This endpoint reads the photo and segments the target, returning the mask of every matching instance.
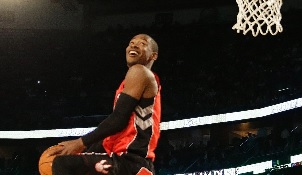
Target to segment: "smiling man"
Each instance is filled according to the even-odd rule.
[[[133,37],[130,41],[126,49],[126,61],[129,68],[124,79],[116,92],[113,112],[103,121],[98,126],[95,130],[77,139],[58,143],[63,146],[51,152],[50,155],[56,155],[52,165],[53,175],[74,175],[97,174],[124,175],[155,175],[153,163],[155,158],[155,151],[158,141],[160,133],[161,108],[160,85],[157,75],[151,71],[151,67],[158,56],[158,46],[154,39],[146,34],[140,34]],[[101,150],[105,150],[105,153],[95,153],[95,150]],[[89,150],[86,152],[82,151]]]

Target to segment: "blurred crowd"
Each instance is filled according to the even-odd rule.
[[[279,163],[275,165],[290,164],[290,156],[293,155],[301,154],[302,150],[302,125],[301,124],[294,126],[293,125],[285,127],[285,126],[272,127],[269,129],[264,127],[258,129],[256,133],[252,133],[248,132],[245,137],[234,137],[228,145],[218,141],[213,141],[210,139],[206,142],[200,141],[200,143],[192,142],[186,142],[180,147],[176,147],[169,143],[169,141],[163,142],[158,149],[158,156],[156,162],[156,168],[158,175],[171,175],[179,173],[207,172],[213,170],[218,170],[238,167],[272,160]]]

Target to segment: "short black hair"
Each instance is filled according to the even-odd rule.
[[[149,38],[150,38],[150,39],[152,46],[151,47],[153,52],[157,52],[158,54],[158,50],[159,50],[157,42],[149,35],[147,34],[141,34],[144,35]]]
[[[158,45],[156,41],[151,37],[149,36],[151,40],[152,46],[152,51],[154,52],[158,52]]]

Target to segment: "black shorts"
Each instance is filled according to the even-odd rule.
[[[129,154],[124,154],[120,156],[114,154],[110,157],[108,154],[92,153],[84,153],[77,155],[68,155],[58,156],[54,159],[52,167],[53,175],[99,175],[102,173],[96,172],[95,168],[95,164],[101,160],[107,160],[107,163],[113,165],[109,169],[108,175],[155,175],[153,163],[151,159],[147,159],[137,155],[128,153]]]

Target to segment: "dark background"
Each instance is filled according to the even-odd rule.
[[[52,3],[57,4],[67,12],[78,12],[78,5],[83,6],[82,26],[80,30],[54,28],[12,28],[4,25],[0,26],[0,130],[5,131],[84,127],[95,126],[112,111],[113,98],[115,91],[122,80],[127,70],[125,62],[125,49],[130,39],[138,33],[148,33],[159,43],[159,57],[152,69],[161,77],[162,89],[162,121],[167,121],[260,108],[299,98],[302,94],[301,65],[302,67],[301,1],[285,1],[282,7],[282,21],[283,31],[274,36],[270,35],[253,37],[250,33],[244,35],[231,29],[236,21],[236,14],[233,20],[220,20],[224,17],[230,17],[228,13],[218,13],[221,7],[237,6],[236,1],[199,1],[195,0],[185,1],[117,1],[109,0],[100,2],[93,1],[51,0]],[[197,130],[211,135],[211,142],[204,148],[197,147],[199,151],[195,155],[204,156],[209,150],[223,145],[224,152],[241,144],[245,139],[238,135],[239,141],[230,142],[228,136],[247,122],[251,126],[242,131],[247,133],[264,127],[278,129],[279,135],[285,127],[291,132],[301,121],[301,108],[262,118],[179,130],[163,131],[159,151],[163,155],[172,147],[166,147],[175,135],[185,138],[189,136],[180,133],[189,134]],[[109,22],[114,15],[133,15],[133,20],[138,19],[146,13],[154,13],[150,26],[140,25],[139,21],[133,26],[112,25],[101,31],[94,28],[96,19],[104,16]],[[56,143],[61,139],[13,140],[0,140],[3,146],[20,145],[28,152],[33,151],[36,156],[35,162],[39,154],[46,147]],[[196,20],[184,23],[177,21],[174,12],[180,10],[201,10]],[[232,150],[233,165],[240,165],[251,157],[244,152]],[[183,168],[179,172],[184,171],[195,157],[191,153],[189,157],[179,158],[188,162],[182,162]],[[0,13],[9,25],[13,23],[16,16],[4,13]],[[158,169],[169,166],[160,164],[161,158],[157,158]],[[231,165],[220,160],[220,167],[226,167]],[[166,162],[173,160],[172,152],[166,158]],[[182,148],[187,148],[192,142],[186,141]],[[203,169],[213,169],[219,166],[211,165]],[[28,149],[29,144],[36,146],[36,150]],[[6,167],[15,167],[7,162]],[[184,149],[174,148],[175,152]],[[295,141],[295,146],[300,145]]]
[[[0,76],[1,82],[1,129],[6,130],[31,129],[39,129],[51,127],[61,127],[56,119],[79,116],[106,115],[110,113],[112,108],[112,98],[118,85],[123,78],[127,69],[125,62],[125,49],[130,38],[137,33],[148,33],[156,39],[160,47],[159,58],[154,66],[154,70],[161,77],[163,88],[163,121],[167,121],[185,118],[257,108],[301,97],[301,28],[299,24],[301,13],[301,9],[284,10],[281,23],[285,31],[274,36],[270,35],[253,37],[250,33],[244,35],[231,29],[236,19],[231,22],[221,21],[214,9],[223,6],[237,6],[233,1],[176,1],[170,2],[140,1],[136,3],[123,1],[120,6],[114,6],[115,1],[106,1],[102,2],[94,1],[53,1],[53,2],[62,4],[65,10],[74,10],[71,2],[84,5],[83,30],[37,29],[18,29],[2,28]],[[155,15],[151,26],[142,26],[138,23],[130,29],[121,25],[110,26],[106,31],[93,31],[91,21],[100,16],[106,16],[110,21],[110,15],[123,14],[137,14],[158,11]],[[201,13],[199,20],[183,24],[173,21],[173,10],[202,8],[211,11],[205,15]],[[52,120],[57,122],[52,126],[46,125],[52,125]],[[219,14],[225,17],[229,14]]]

